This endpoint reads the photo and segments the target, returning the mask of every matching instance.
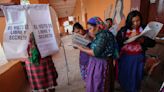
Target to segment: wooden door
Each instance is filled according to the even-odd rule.
[[[141,1],[140,6],[140,12],[142,13],[143,19],[143,23],[147,24],[148,22],[152,21],[156,21],[160,22],[164,24],[164,0],[139,0]],[[163,27],[158,36],[160,36],[164,37],[164,27]],[[153,1],[155,2],[150,2]]]
[[[164,0],[155,0],[155,2],[153,3],[150,2],[149,8],[148,12],[149,10],[148,17],[148,22],[151,21],[156,21],[160,22],[164,24]],[[164,36],[164,27],[163,27],[159,34],[161,35],[159,36]]]

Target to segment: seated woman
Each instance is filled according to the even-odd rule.
[[[114,37],[111,32],[109,32],[106,26],[102,20],[98,17],[94,17],[90,19],[89,20],[88,22],[89,34],[93,39],[89,47],[90,48],[84,48],[81,46],[77,45],[77,47],[79,50],[84,52],[90,55],[89,61],[87,69],[86,86],[86,91],[89,92],[113,92],[109,90],[111,89],[110,88],[111,84],[109,84],[109,78],[111,78],[109,73],[109,68],[110,62],[114,61],[113,60],[114,44],[115,42]]]

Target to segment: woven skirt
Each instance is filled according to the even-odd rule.
[[[46,92],[46,90],[52,89],[56,88],[54,87],[58,85],[57,84],[56,80],[58,76],[56,69],[52,60],[51,57],[47,57],[45,58],[40,60],[40,64],[39,65],[35,65],[31,63],[27,60],[25,62],[25,67],[28,77],[28,79],[30,83],[30,85],[33,91],[42,92]]]

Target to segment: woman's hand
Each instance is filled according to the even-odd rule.
[[[136,32],[132,32],[130,36],[128,37],[131,38],[137,35],[137,33]]]
[[[82,51],[88,54],[89,55],[94,56],[93,50],[89,48],[85,48],[80,45],[76,44],[73,45],[73,46],[81,51]]]
[[[81,51],[84,51],[85,48],[83,46],[76,44],[73,46]]]
[[[74,45],[70,45],[75,49],[79,49],[78,48],[76,44],[72,44]]]
[[[72,48],[78,49],[79,46],[76,44],[71,45],[74,47]]]
[[[144,37],[142,36],[136,39],[136,42],[137,40],[140,44],[144,43]]]

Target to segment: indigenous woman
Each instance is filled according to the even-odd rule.
[[[135,36],[140,34],[143,31],[144,27],[142,23],[142,17],[140,12],[136,11],[133,11],[129,13],[126,21],[126,25],[123,27],[121,29],[118,33],[116,38],[119,46],[120,52],[120,57],[118,61],[119,69],[119,77],[118,75],[119,81],[121,86],[125,92],[138,92],[140,87],[141,81],[143,77],[143,73],[145,57],[145,52],[147,48],[148,47],[152,47],[155,45],[155,41],[147,37],[141,36],[143,37],[138,38],[138,39],[128,43],[124,44],[126,41],[126,40],[131,38]]]
[[[89,30],[89,34],[93,39],[93,40],[90,45],[89,48],[83,48],[83,47],[78,45],[77,47],[79,50],[84,52],[90,55],[89,61],[87,69],[86,87],[86,91],[89,92],[110,92],[110,82],[109,78],[111,78],[110,75],[110,70],[109,72],[110,65],[109,67],[110,63],[111,62],[113,66],[113,56],[115,40],[114,37],[111,32],[109,32],[106,26],[102,20],[98,17],[94,17],[90,19],[89,18],[88,25]]]
[[[28,60],[25,60],[25,68],[27,72],[29,82],[33,92],[54,92],[55,90],[55,86],[57,86],[57,84],[56,80],[58,76],[56,69],[52,60],[52,57],[50,56],[44,57],[46,58],[41,58],[41,56],[36,45],[33,33],[31,33],[30,38],[28,49],[28,53],[29,57]]]
[[[84,52],[80,51],[80,59],[79,57],[80,64],[79,62],[81,74],[83,80],[85,81],[87,74],[87,68],[89,59],[89,55]],[[81,24],[79,24],[78,22],[74,24],[73,28],[73,32],[76,33],[77,33],[84,36],[85,38],[87,34],[87,30],[84,30],[84,29]]]

